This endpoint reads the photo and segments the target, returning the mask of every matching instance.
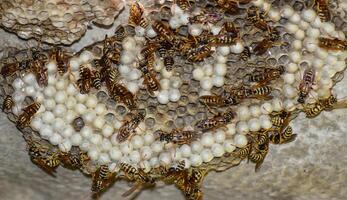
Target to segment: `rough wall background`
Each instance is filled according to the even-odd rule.
[[[346,110],[336,110],[329,113],[325,112],[316,118],[311,120],[305,119],[302,114],[291,124],[298,136],[296,141],[286,145],[276,146],[271,144],[269,153],[260,171],[255,173],[253,164],[244,163],[223,173],[212,173],[207,176],[203,189],[206,200],[223,200],[227,199],[240,200],[250,200],[254,199],[267,200],[342,200],[347,199],[347,114]],[[56,178],[50,177],[30,162],[25,149],[25,144],[20,133],[11,122],[7,120],[5,114],[0,113],[0,200],[62,200],[79,200],[85,198],[89,193],[91,180],[80,173],[59,168]],[[153,190],[147,190],[140,193],[136,199],[140,200],[155,199],[167,200],[165,199],[180,200],[184,199],[178,190],[172,186],[160,186]],[[4,48],[14,46],[21,48],[36,45],[34,41],[26,42],[13,35],[0,30],[0,57]],[[80,41],[72,46],[73,50],[78,50],[82,47],[103,38],[105,34],[113,32],[114,27],[100,32],[100,28],[92,27]],[[131,186],[125,182],[118,182],[102,196],[102,200],[117,199],[124,199],[120,195]],[[347,81],[345,78],[338,86],[335,93],[341,98],[347,95],[346,85]]]

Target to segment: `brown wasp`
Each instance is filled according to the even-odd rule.
[[[119,132],[117,136],[117,140],[120,144],[121,143],[125,141],[131,137],[136,131],[135,129],[139,126],[140,122],[141,122],[144,120],[145,116],[143,113],[140,112],[136,113],[134,117],[133,118],[129,120],[124,122],[122,126],[120,127]]]

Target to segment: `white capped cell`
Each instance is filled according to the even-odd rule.
[[[302,56],[300,52],[296,51],[294,51],[290,53],[289,56],[292,61],[292,62],[297,63],[298,63],[302,60]]]
[[[261,115],[261,111],[259,106],[257,105],[253,105],[249,107],[250,112],[253,117],[257,117]]]
[[[177,89],[172,89],[170,90],[169,91],[169,100],[172,102],[176,102],[180,99],[181,95],[180,91]]]
[[[87,112],[87,108],[84,104],[80,103],[79,103],[75,105],[75,110],[78,114],[82,115],[86,113]]]
[[[167,104],[169,101],[169,91],[167,90],[163,90],[161,91],[160,91],[157,97],[159,103],[162,104]]]
[[[223,145],[225,152],[229,153],[233,152],[236,148],[236,147],[232,140],[226,140],[223,144]]]
[[[172,29],[176,29],[180,27],[181,23],[180,25],[180,22],[179,18],[174,16],[175,17],[171,17],[169,21],[169,25]]]
[[[57,145],[62,142],[62,136],[56,133],[53,133],[49,138],[49,142],[54,145]]]
[[[35,96],[36,92],[36,89],[32,86],[27,86],[25,89],[25,93],[29,96]]]
[[[91,160],[95,161],[99,159],[100,153],[100,152],[97,148],[93,147],[95,148],[90,148],[88,152],[88,156]]]
[[[315,11],[311,9],[306,9],[308,10],[303,9],[305,10],[301,11],[301,15],[303,19],[307,22],[313,22],[315,20],[316,16],[317,15]]]
[[[31,127],[36,130],[38,130],[42,127],[43,123],[41,119],[42,118],[36,117],[34,117],[31,122]]]
[[[57,117],[61,117],[65,116],[65,115],[67,111],[66,107],[62,104],[57,104],[59,105],[56,105],[53,111],[54,115]]]
[[[170,79],[173,75],[173,71],[169,71],[165,69],[167,68],[162,68],[161,73],[162,77],[165,78]]]
[[[26,84],[31,85],[35,84],[36,82],[36,78],[34,74],[33,73],[30,73],[26,74],[23,78],[23,80]]]
[[[71,141],[68,139],[64,139],[58,146],[60,150],[60,151],[65,152],[69,152],[71,150],[72,146]]]
[[[142,75],[141,71],[137,69],[134,69],[128,74],[127,79],[130,80],[135,80],[140,79]]]
[[[213,74],[213,66],[210,64],[205,64],[202,69],[204,72],[205,76],[212,76]]]
[[[144,141],[145,146],[146,145],[148,145],[152,144],[155,139],[154,135],[152,134],[154,133],[148,132],[142,136]]]
[[[153,152],[160,153],[163,149],[164,146],[162,142],[158,141],[156,141],[151,144],[151,148]]]
[[[95,128],[102,129],[106,122],[104,118],[102,117],[98,117],[94,120],[93,124]]]
[[[299,26],[301,30],[306,31],[310,26],[310,24],[308,22],[304,21],[300,21]]]
[[[133,146],[134,149],[138,149],[142,147],[144,144],[144,142],[141,136],[137,135],[136,135],[131,138],[131,142]]]
[[[266,103],[262,104],[260,108],[262,113],[264,114],[268,114],[272,112],[273,111],[272,104],[268,102],[264,102]]]
[[[73,134],[70,138],[71,142],[73,146],[78,146],[82,143],[82,139],[83,139],[81,135],[79,134]]]
[[[180,148],[182,155],[182,156],[187,158],[190,157],[190,156],[192,152],[191,147],[189,145],[185,144],[180,147]]]
[[[285,26],[285,27],[288,32],[289,33],[293,34],[297,32],[299,29],[298,25],[293,23],[287,23]]]
[[[289,21],[291,21],[293,23],[298,24],[300,22],[301,18],[299,14],[295,12],[293,14],[289,19]]]
[[[300,40],[294,40],[292,43],[292,47],[296,50],[301,50],[302,48],[302,41]]]
[[[105,113],[107,109],[105,105],[105,104],[100,103],[96,105],[95,110],[95,111],[97,115],[101,115],[105,114]]]
[[[227,124],[227,127],[226,125],[227,129],[226,134],[229,135],[234,135],[236,132],[236,125],[233,123],[229,123],[231,124]]]
[[[212,79],[208,77],[204,77],[200,82],[200,85],[203,90],[207,90],[207,91],[211,90],[213,86],[212,83]]]
[[[109,139],[105,138],[103,138],[100,146],[101,148],[104,152],[108,152],[112,147],[112,144]]]
[[[298,69],[298,65],[295,63],[289,63],[286,68],[286,69],[289,73],[293,73],[297,71]]]
[[[229,54],[230,54],[230,47],[228,46],[220,46],[222,47],[218,47],[217,50],[221,55],[226,56]]]
[[[79,64],[80,66],[79,62],[79,59],[75,58],[77,57],[72,57],[69,61],[70,69],[73,71],[78,71],[79,69]]]
[[[69,109],[74,109],[75,105],[76,105],[77,101],[76,99],[72,97],[68,97],[65,103],[66,107]]]
[[[109,152],[109,154],[112,160],[118,161],[119,160],[122,158],[122,153],[119,148],[115,147],[112,147]]]
[[[228,58],[222,55],[217,55],[216,58],[217,63],[226,63],[228,59]]]
[[[315,28],[320,28],[322,25],[322,23],[319,17],[317,15],[316,17],[311,23],[311,25]]]
[[[247,122],[245,121],[241,121],[237,123],[236,126],[236,132],[240,134],[245,134],[249,132],[249,128]]]
[[[136,36],[137,36],[141,37],[145,35],[145,29],[144,28],[140,26],[136,26],[135,29]]]
[[[104,137],[110,137],[114,132],[114,128],[111,126],[107,124],[105,125],[104,125],[102,129],[102,133]]]
[[[151,148],[149,146],[146,146],[142,147],[140,151],[141,157],[143,160],[147,160],[151,158],[153,153]]]
[[[235,146],[236,146],[240,148],[242,148],[246,146],[248,142],[247,138],[246,136],[241,134],[237,134],[237,136],[236,134],[234,138]]]
[[[84,51],[80,54],[79,59],[80,63],[86,63],[90,62],[93,58],[93,54],[89,51]]]
[[[225,76],[227,72],[227,68],[226,64],[222,63],[217,63],[215,66],[214,71],[215,75],[220,76]]]
[[[150,27],[148,28],[146,33],[149,38],[153,38],[157,36],[157,33],[152,29],[154,28]]]
[[[224,142],[224,141],[226,137],[225,132],[222,130],[221,129],[217,130],[214,134],[214,136],[215,142],[220,143]]]
[[[203,161],[202,160],[201,156],[197,154],[192,154],[190,157],[190,161],[192,166],[197,167],[201,165]]]
[[[80,132],[83,137],[86,138],[90,138],[92,136],[93,130],[88,126],[84,126],[81,130]]]
[[[243,53],[242,52],[244,49],[244,45],[239,41],[237,41],[235,45],[231,45],[230,48],[231,52],[237,54]]]
[[[281,15],[279,11],[276,9],[270,9],[268,13],[268,15],[271,19],[272,21],[277,22],[281,19]]]
[[[67,123],[70,123],[76,118],[77,114],[73,111],[75,110],[67,110],[66,114],[65,114],[64,118]]]
[[[129,154],[130,162],[135,163],[136,163],[140,162],[141,158],[141,156],[139,152],[137,151],[133,151]]]
[[[89,150],[91,146],[90,142],[87,140],[82,140],[81,145],[80,143],[79,148],[83,151],[89,151]]]
[[[78,93],[78,91],[74,85],[72,84],[68,84],[68,87],[67,85],[66,91],[67,95],[73,96],[74,95]]]
[[[67,85],[67,83],[65,79],[61,79],[56,82],[55,86],[57,90],[65,90]]]
[[[56,101],[52,99],[47,99],[42,103],[44,103],[44,107],[45,106],[47,110],[51,110],[51,111],[55,108],[56,104]]]
[[[214,143],[212,147],[211,150],[212,148],[212,153],[214,157],[222,157],[225,152],[224,148],[221,144],[215,143],[215,145]]]
[[[53,126],[54,130],[60,132],[66,128],[66,125],[63,119],[61,118],[56,118],[53,123]]]
[[[99,160],[97,161],[101,164],[107,164],[111,162],[111,160],[108,154],[106,153],[100,153]]]
[[[222,87],[224,84],[225,80],[223,76],[216,76],[212,77],[212,84],[217,87]]]
[[[189,26],[188,25],[188,30],[191,35],[194,36],[199,36],[201,34],[202,30],[201,25],[199,24],[193,24]]]
[[[152,157],[149,161],[151,166],[154,168],[158,167],[159,165],[159,158],[157,157]]]
[[[54,97],[56,93],[56,91],[55,87],[49,85],[45,87],[44,91],[44,95],[47,97]]]
[[[261,127],[261,125],[258,119],[259,118],[253,118],[248,121],[248,126],[250,131],[253,132],[259,131]]]
[[[191,144],[191,148],[193,153],[200,153],[202,151],[203,147],[203,146],[200,141],[193,141]]]
[[[206,133],[201,137],[201,141],[200,139],[202,145],[206,147],[211,147],[214,143],[215,142],[214,139],[213,135],[210,133]]]
[[[44,123],[47,124],[53,123],[53,122],[55,118],[54,114],[52,112],[48,111],[47,111],[42,114],[42,118]]]
[[[164,78],[160,80],[160,85],[162,90],[168,90],[170,87],[170,80],[165,78]]]
[[[203,68],[198,68],[200,67],[196,68],[193,70],[193,78],[198,81],[202,80],[204,76],[205,75],[203,70],[201,69]]]
[[[24,84],[23,80],[19,78],[16,78],[13,82],[12,84],[13,86],[16,90],[21,90],[19,89],[23,88]]]
[[[183,13],[183,14],[179,16],[179,21],[181,25],[187,25],[189,22],[190,15],[186,13]]]
[[[166,152],[162,152],[161,154],[160,152],[159,159],[160,164],[166,166],[170,164],[171,162],[171,158],[170,153]]]
[[[132,144],[127,141],[120,144],[120,149],[123,154],[130,154],[132,152],[133,148]]]
[[[97,145],[101,144],[102,140],[102,136],[98,134],[91,134],[91,137],[89,139],[92,144]]]
[[[264,4],[264,0],[256,0],[254,1],[253,2],[253,3],[255,6],[260,7]]]
[[[123,76],[128,74],[128,72],[129,74],[131,70],[129,66],[125,65],[119,65],[118,67],[118,71],[119,71],[122,76],[123,74]]]
[[[65,103],[67,96],[65,92],[66,91],[57,91],[55,94],[55,101],[58,103]]]
[[[274,98],[272,101],[272,106],[274,111],[281,111],[283,108],[283,104],[281,100],[277,98]]]
[[[124,49],[129,51],[133,50],[136,46],[136,42],[134,38],[132,37],[128,37],[124,38],[124,39],[122,43],[122,45]]]
[[[319,37],[320,36],[320,32],[319,29],[314,28],[310,27],[306,30],[306,34],[311,38],[315,38],[315,39]]]
[[[40,135],[43,139],[47,139],[51,137],[53,134],[53,129],[48,125],[42,125],[40,128],[40,132],[39,130]]]
[[[204,162],[206,163],[211,161],[213,158],[214,157],[211,150],[209,149],[204,149],[200,154],[201,157],[203,161]]]
[[[288,98],[293,98],[297,96],[297,90],[290,85],[286,85],[288,84],[284,85],[283,90],[284,95]]]
[[[251,114],[249,109],[248,106],[239,106],[237,110],[237,116],[238,116],[240,120],[248,120],[250,118]]]
[[[98,102],[98,100],[96,96],[90,95],[87,100],[86,102],[86,106],[90,108],[95,108]]]

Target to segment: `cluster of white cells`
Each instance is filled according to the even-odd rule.
[[[159,141],[151,130],[142,122],[136,130],[136,134],[129,140],[119,144],[116,139],[117,131],[123,123],[123,119],[116,119],[110,122],[105,119],[106,114],[115,112],[99,101],[95,93],[80,94],[74,81],[78,76],[78,70],[81,65],[88,65],[94,58],[92,52],[84,51],[78,56],[71,58],[69,62],[74,79],[70,75],[58,76],[55,62],[48,63],[48,85],[44,88],[39,87],[33,74],[27,74],[21,78],[17,78],[13,83],[15,89],[14,98],[16,105],[13,109],[14,114],[20,113],[25,96],[30,96],[42,104],[39,111],[32,120],[31,127],[38,131],[41,137],[58,146],[61,151],[66,152],[70,150],[72,146],[77,146],[82,150],[88,152],[89,157],[96,163],[113,165],[124,161],[147,170],[162,165],[168,166],[185,159],[186,167],[199,165],[209,162],[214,158],[221,157],[226,153],[232,153],[237,147],[242,148],[248,143],[246,133],[272,128],[272,124],[269,116],[271,112],[285,110],[291,111],[300,106],[297,102],[298,94],[298,87],[305,69],[300,66],[304,63],[316,71],[316,83],[307,102],[314,101],[318,98],[325,98],[329,96],[333,85],[332,76],[345,69],[346,52],[330,52],[318,47],[318,37],[333,37],[345,40],[345,35],[340,31],[336,31],[334,24],[327,22],[321,22],[314,10],[295,11],[290,6],[286,6],[279,10],[270,8],[269,4],[263,1],[254,1],[255,5],[264,10],[268,10],[268,15],[274,22],[278,22],[282,18],[286,18],[285,28],[287,32],[293,35],[295,39],[291,44],[290,51],[287,55],[290,61],[286,65],[285,72],[281,77],[280,91],[283,98],[276,97],[266,102],[248,104],[242,103],[235,108],[237,118],[225,127],[213,131],[205,132],[196,140],[191,143],[178,146]],[[199,95],[211,94],[212,87],[223,87],[227,70],[227,56],[231,53],[240,54],[244,49],[243,40],[234,45],[218,47],[212,57],[214,62],[195,65],[191,72],[194,79],[200,82]],[[157,34],[150,27],[146,30],[140,27],[136,27],[136,36],[126,38],[123,42],[123,50],[121,54],[121,64],[118,68],[121,76],[121,81],[133,94],[143,88],[141,73],[135,66],[137,56],[142,47],[145,36],[152,38]],[[157,59],[153,69],[160,74],[161,89],[155,94],[159,104],[165,105],[171,102],[177,102],[182,97],[179,90],[183,81],[180,77],[166,70],[161,60]],[[187,18],[188,14],[181,11],[176,5],[169,24],[173,29],[188,23]],[[75,131],[72,122],[78,117],[82,117],[86,125],[79,131]],[[189,24],[189,30],[192,35],[199,35],[204,27],[198,24]],[[217,32],[221,27],[211,26],[210,30]],[[285,54],[279,52],[273,57],[278,58]]]

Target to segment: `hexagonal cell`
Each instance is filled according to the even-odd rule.
[[[154,127],[156,121],[154,120],[156,119],[149,117],[151,118],[147,118],[146,117],[145,122],[146,127],[150,129]]]
[[[177,128],[181,129],[184,128],[185,124],[184,118],[180,117],[177,117],[174,122],[176,127]]]
[[[115,116],[113,113],[107,113],[104,117],[107,122],[112,123],[114,122]]]
[[[127,108],[123,105],[118,104],[115,109],[116,113],[119,115],[124,117],[127,113]]]
[[[180,116],[184,116],[186,114],[187,110],[188,109],[184,106],[181,106],[177,108],[177,115]]]

